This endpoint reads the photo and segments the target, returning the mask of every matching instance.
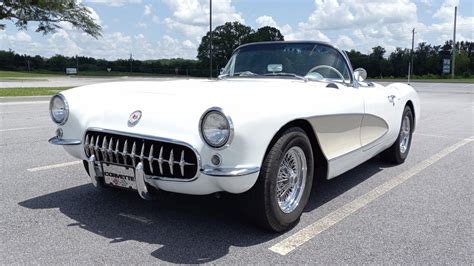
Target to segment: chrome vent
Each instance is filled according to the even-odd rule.
[[[84,143],[84,150],[87,156],[95,155],[97,161],[122,165],[130,167],[135,167],[140,162],[143,164],[146,175],[161,177],[183,179],[191,179],[196,176],[198,169],[198,161],[196,153],[190,148],[184,145],[164,141],[124,135],[113,133],[93,131],[88,131],[85,136]]]

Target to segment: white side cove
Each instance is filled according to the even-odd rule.
[[[328,161],[328,179],[335,177],[353,168],[363,162],[369,159],[390,145],[377,145],[378,141],[382,139],[388,131],[388,124],[382,119],[371,115],[357,114],[340,115],[313,117],[308,119],[314,130],[317,136],[320,147],[325,157]]]

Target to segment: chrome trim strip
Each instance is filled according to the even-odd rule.
[[[55,145],[79,145],[82,143],[81,140],[73,139],[63,139],[57,136],[54,136],[48,140],[49,143]]]
[[[132,137],[158,141],[163,142],[185,146],[192,150],[195,154],[197,162],[197,169],[196,174],[193,178],[181,180],[182,179],[175,178],[156,176],[144,176],[147,178],[157,180],[179,182],[191,182],[196,180],[199,176],[202,163],[200,155],[194,147],[188,143],[182,141],[166,138],[135,133],[119,131],[100,128],[90,127],[85,130],[83,138],[85,138],[86,133],[90,131],[100,132],[105,133],[121,135],[127,137]],[[162,152],[160,151],[160,158],[156,158],[153,160],[158,161],[160,168],[160,172],[162,169],[162,163],[169,162],[162,157]],[[124,151],[123,156],[128,152]],[[161,163],[159,162],[161,157]],[[177,164],[180,162],[174,162]]]
[[[224,177],[232,177],[243,176],[252,174],[256,173],[260,171],[260,167],[237,168],[215,168],[210,166],[206,166],[206,168],[201,170],[202,173],[209,176]]]

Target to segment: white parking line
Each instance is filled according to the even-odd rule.
[[[283,255],[285,255],[317,236],[317,235],[333,226],[347,217],[396,187],[423,170],[461,147],[473,141],[474,141],[474,136],[463,140],[439,152],[427,159],[419,163],[410,169],[381,185],[332,212],[321,219],[311,224],[269,248],[273,252]]]
[[[49,165],[35,168],[27,169],[27,171],[31,172],[35,172],[45,170],[53,169],[58,168],[75,165],[82,163],[82,161],[72,161],[74,162],[60,163],[62,164]]]
[[[129,214],[123,213],[119,213],[119,216],[125,217],[142,223],[147,224],[152,224],[153,222],[153,221],[145,217]]]
[[[17,128],[5,129],[1,129],[0,132],[16,131],[23,130],[40,129],[53,128],[51,127],[25,127],[21,128]]]

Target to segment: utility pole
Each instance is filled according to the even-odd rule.
[[[415,28],[413,28],[412,33],[412,42],[411,57],[408,70],[408,84],[410,84],[410,80],[411,76],[413,73],[413,68],[414,68],[413,64],[414,48],[414,42]]]
[[[455,76],[455,65],[456,47],[456,28],[457,10],[457,6],[455,6],[454,21],[453,41],[452,56],[452,69],[451,74],[453,80]]]
[[[212,74],[213,70],[212,63],[213,65],[212,59],[213,55],[212,46],[213,35],[212,24],[212,0],[210,0],[210,12],[209,19],[210,37],[209,47],[210,65],[210,78],[211,80],[213,76]]]

